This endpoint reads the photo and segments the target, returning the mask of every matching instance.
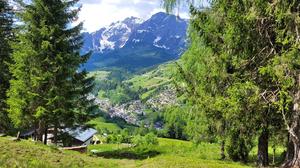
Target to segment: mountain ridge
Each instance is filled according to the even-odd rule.
[[[84,66],[88,71],[98,70],[102,68],[113,67],[123,68],[124,69],[133,71],[159,64],[176,59],[185,51],[187,43],[187,37],[186,32],[188,24],[187,20],[179,18],[174,15],[170,15],[162,12],[160,12],[153,15],[152,17],[145,21],[135,17],[131,17],[127,18],[122,21],[114,22],[109,26],[92,33],[83,33],[84,39],[84,45],[81,52],[86,53],[91,50],[93,53],[90,59]]]

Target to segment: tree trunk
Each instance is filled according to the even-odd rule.
[[[44,144],[47,145],[48,133],[48,127],[46,125],[44,135]]]
[[[224,160],[226,156],[225,155],[225,140],[222,140],[221,145],[221,160]]]
[[[260,136],[259,137],[258,144],[257,163],[258,167],[267,167],[269,164],[268,149],[269,133],[267,129],[263,129],[263,130]]]
[[[272,164],[275,165],[275,161],[276,149],[274,145],[273,149],[273,153]]]
[[[37,130],[38,128],[36,123],[34,129],[34,133],[33,137],[34,141],[37,141]]]
[[[293,159],[294,151],[294,145],[290,137],[290,134],[288,134],[288,140],[287,147],[287,151],[286,155],[285,160],[292,160]]]
[[[58,129],[56,124],[54,125],[53,136],[53,142],[56,146],[57,144],[57,139]]]
[[[44,127],[44,125],[42,121],[40,120],[38,125],[37,134],[37,140],[41,142],[43,142]]]
[[[299,125],[300,116],[300,74],[298,77],[298,89],[296,93],[295,94],[293,102],[294,103],[292,116],[291,120],[291,124],[289,127],[289,124],[285,118],[285,116],[284,115],[285,124],[287,125],[287,129],[289,133],[289,141],[287,154],[285,163],[280,167],[289,168],[300,168],[300,140],[299,142],[300,136],[300,123]]]
[[[221,153],[220,152],[221,157],[221,160],[224,160],[226,158],[225,153],[225,140],[226,139],[222,138],[221,143],[221,149],[220,147]],[[224,137],[225,137],[226,125],[226,121],[224,120],[222,120],[221,132],[221,136]]]
[[[20,140],[20,131],[18,131],[16,139],[19,140]]]
[[[292,134],[290,137],[290,141],[289,141],[287,154],[285,163],[280,167],[287,168],[300,168],[300,146],[299,142],[296,138],[292,138]]]

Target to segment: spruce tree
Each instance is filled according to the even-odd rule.
[[[9,5],[7,0],[1,0],[0,3],[0,133],[3,132],[7,132],[10,127],[10,124],[9,119],[7,113],[7,106],[6,102],[7,98],[6,93],[9,88],[9,80],[11,79],[11,75],[9,71],[8,64],[11,63],[11,53],[12,51],[9,42],[12,40],[13,36],[12,28],[13,20],[13,15],[11,7]]]
[[[93,101],[87,98],[93,86],[93,78],[87,78],[87,72],[80,69],[82,64],[86,62],[89,57],[89,54],[81,56],[80,51],[83,41],[81,35],[82,23],[73,27],[71,25],[72,21],[77,18],[79,9],[73,9],[79,0],[72,0],[68,1],[60,0],[33,0],[31,4],[27,5],[23,5],[24,11],[20,12],[21,19],[24,24],[18,35],[19,42],[14,45],[14,50],[13,58],[16,64],[11,64],[10,69],[14,77],[11,81],[11,88],[8,93],[9,97],[8,103],[10,107],[9,112],[12,119],[17,126],[32,128],[37,129],[37,139],[42,141],[42,134],[47,135],[47,129],[53,126],[55,130],[55,142],[57,139],[57,132],[58,128],[72,127],[84,123],[92,117],[94,108]]]

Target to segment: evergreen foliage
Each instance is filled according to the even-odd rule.
[[[184,82],[178,84],[192,103],[199,105],[199,110],[195,115],[204,115],[209,121],[209,127],[214,127],[214,133],[220,138],[227,138],[229,142],[229,154],[233,159],[247,161],[247,154],[250,150],[252,141],[255,137],[259,137],[258,144],[258,166],[268,166],[268,146],[269,136],[278,133],[285,129],[285,134],[289,133],[289,143],[285,167],[300,167],[299,136],[300,118],[299,101],[300,94],[299,87],[299,11],[299,2],[282,0],[274,1],[253,0],[255,1],[225,0],[213,0],[208,8],[200,10],[191,5],[191,21],[190,30],[191,46],[179,65],[179,81]],[[165,0],[167,10],[178,6],[179,1]],[[180,2],[190,5],[189,0]]]
[[[11,127],[7,113],[7,102],[6,104],[7,97],[6,93],[10,86],[9,81],[11,79],[11,75],[9,71],[8,64],[11,63],[11,53],[12,51],[9,43],[13,40],[13,13],[11,8],[9,5],[7,0],[1,0],[0,3],[0,132],[7,132]]]
[[[34,0],[29,5],[23,4],[24,10],[19,13],[20,18],[23,23],[17,36],[18,42],[13,45],[14,52],[13,57],[14,64],[10,64],[10,70],[14,77],[11,81],[11,87],[8,93],[9,115],[16,126],[24,128],[33,128],[37,129],[38,139],[41,140],[41,136],[50,126],[54,126],[55,130],[62,127],[72,127],[78,124],[84,123],[92,117],[94,110],[93,100],[88,99],[88,95],[93,87],[93,78],[87,78],[87,72],[78,70],[83,63],[89,58],[89,54],[80,56],[80,48],[83,42],[80,32],[82,28],[82,23],[72,28],[71,24],[77,17],[78,12],[80,8],[74,8],[78,1],[76,0],[65,1],[59,0]]]

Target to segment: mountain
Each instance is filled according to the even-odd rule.
[[[90,50],[96,53],[102,53],[106,52],[110,50],[118,49],[123,47],[127,41],[132,32],[144,21],[140,19],[135,17],[129,17],[131,18],[127,18],[123,21],[120,21],[113,23],[109,26],[104,28],[102,28],[97,31],[93,33],[86,33],[88,32],[83,33],[84,39],[84,44],[82,48],[82,52],[89,52]]]
[[[186,32],[188,25],[188,21],[175,16],[161,12],[152,16],[149,20],[143,21],[139,18],[131,17],[119,22],[113,23],[109,26],[101,29],[93,33],[84,33],[84,45],[82,49],[82,54],[92,50],[93,54],[89,60],[85,65],[85,68],[90,71],[98,70],[103,68],[116,67],[133,71],[159,64],[172,60],[177,59],[186,48]]]
[[[134,31],[130,37],[126,46],[127,47],[135,48],[148,46],[152,46],[163,49],[168,53],[172,54],[177,55],[182,52],[185,47],[186,39],[187,21],[179,18],[173,15],[168,15],[165,13],[161,12],[154,15],[148,20],[143,23]]]

